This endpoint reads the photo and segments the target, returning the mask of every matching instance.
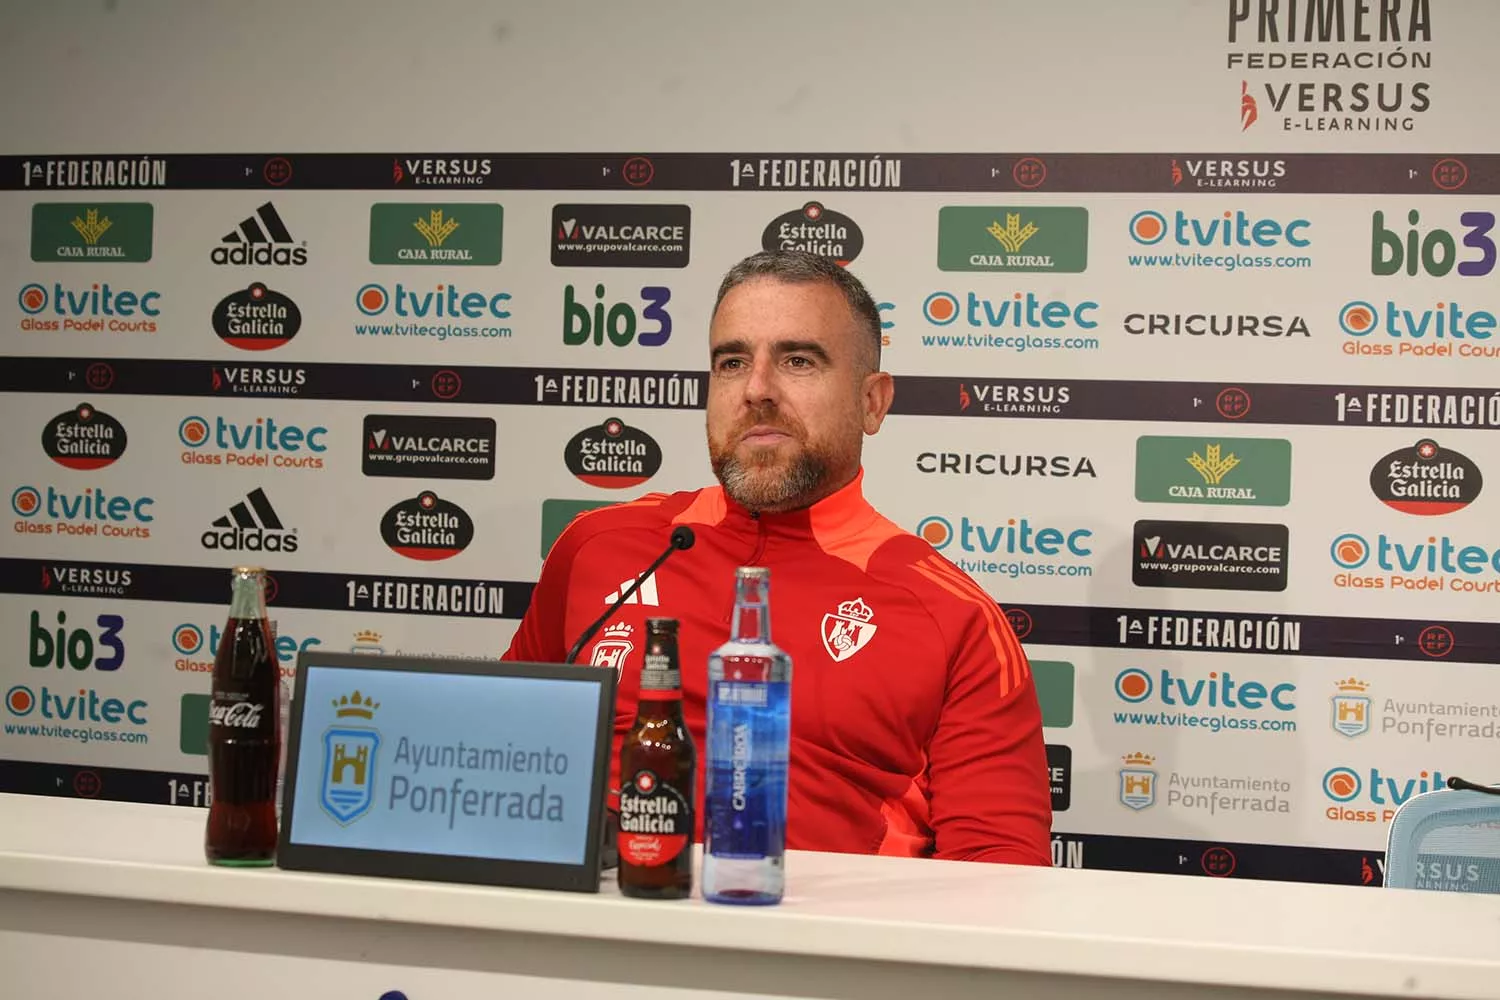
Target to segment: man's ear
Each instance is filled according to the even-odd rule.
[[[864,376],[861,392],[862,423],[864,432],[870,436],[878,432],[892,404],[894,395],[894,380],[888,372],[878,371]]]

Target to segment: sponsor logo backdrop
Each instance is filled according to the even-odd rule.
[[[1452,26],[1432,12],[1377,37],[1304,38],[1276,19],[1232,20],[1208,90],[1223,107],[1222,153],[1040,154],[240,154],[0,157],[0,231],[14,250],[0,267],[0,387],[9,435],[0,489],[11,525],[1,552],[0,785],[15,790],[203,806],[207,680],[235,561],[267,565],[284,677],[307,647],[494,657],[508,644],[551,540],[579,510],[712,482],[702,439],[708,313],[723,269],[759,247],[800,246],[836,259],[866,280],[881,306],[885,366],[898,376],[894,414],[866,447],[868,493],[883,511],[972,575],[1005,609],[1033,660],[1047,733],[1057,864],[1377,884],[1391,810],[1452,774],[1492,782],[1500,741],[1500,495],[1500,346],[1494,278],[1500,179],[1495,157],[1425,150],[1444,92],[1422,81]],[[1307,132],[1400,131],[1405,154],[1306,152]],[[1233,153],[1239,136],[1284,131],[1284,153]],[[1386,56],[1399,41],[1406,61],[1338,65],[1345,43]]]

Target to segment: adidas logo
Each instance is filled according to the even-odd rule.
[[[654,573],[648,577],[637,591],[628,598],[624,603],[628,605],[636,604],[654,607],[659,605],[657,586]],[[612,605],[619,602],[620,594],[628,590],[634,582],[634,577],[622,582],[618,589],[607,596],[604,600],[605,605]]]
[[[245,219],[233,230],[224,236],[220,244],[211,253],[212,262],[219,265],[260,265],[301,266],[307,263],[307,252],[305,244],[297,244],[272,202],[267,202],[257,208],[253,215]]]
[[[287,529],[263,489],[257,487],[246,495],[245,500],[232,505],[227,514],[213,521],[211,529],[204,532],[200,540],[204,548],[217,551],[277,552],[292,553],[298,550],[298,539],[296,529]]]

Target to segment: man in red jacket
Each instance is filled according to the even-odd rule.
[[[675,525],[691,525],[697,538],[692,549],[671,557],[619,612],[584,654],[590,664],[620,671],[610,788],[617,788],[619,744],[635,715],[647,616],[678,618],[685,719],[700,751],[704,746],[707,654],[728,638],[736,567],[751,564],[770,568],[772,639],[793,658],[787,848],[1050,866],[1050,796],[1040,711],[1028,660],[1002,612],[980,586],[925,542],[881,516],[862,496],[861,437],[878,432],[893,399],[893,380],[880,369],[880,320],[875,304],[858,279],[827,258],[784,250],[754,254],[733,267],[723,279],[711,324],[706,436],[718,487],[644,497],[579,515],[559,537],[547,557],[531,602],[504,659],[560,662],[573,642],[664,548]],[[697,769],[700,807],[704,768]]]

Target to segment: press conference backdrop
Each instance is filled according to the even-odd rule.
[[[578,510],[712,482],[703,441],[707,321],[719,276],[758,248],[803,247],[836,259],[867,282],[881,305],[885,367],[897,375],[893,414],[866,446],[867,492],[880,509],[973,575],[1004,608],[1032,659],[1046,725],[1058,865],[1377,884],[1391,810],[1451,774],[1495,780],[1500,658],[1500,332],[1496,331],[1500,124],[1480,107],[1494,5],[1452,2],[1238,3],[988,5],[934,10],[924,33],[896,11],[767,8],[755,24],[654,4],[498,14],[484,5],[362,6],[348,37],[338,5],[271,9],[277,44],[218,45],[251,30],[245,11],[79,8],[22,14],[3,61],[12,93],[49,81],[4,111],[0,246],[5,285],[3,494],[12,523],[0,561],[4,704],[0,785],[9,790],[203,806],[207,691],[234,562],[266,564],[284,673],[307,647],[494,657],[510,640],[550,542]],[[840,666],[806,635],[797,670],[858,669],[858,653]],[[640,652],[608,642],[588,654],[608,666]],[[845,625],[883,629],[878,605]],[[647,587],[641,597],[669,614],[673,596]]]

